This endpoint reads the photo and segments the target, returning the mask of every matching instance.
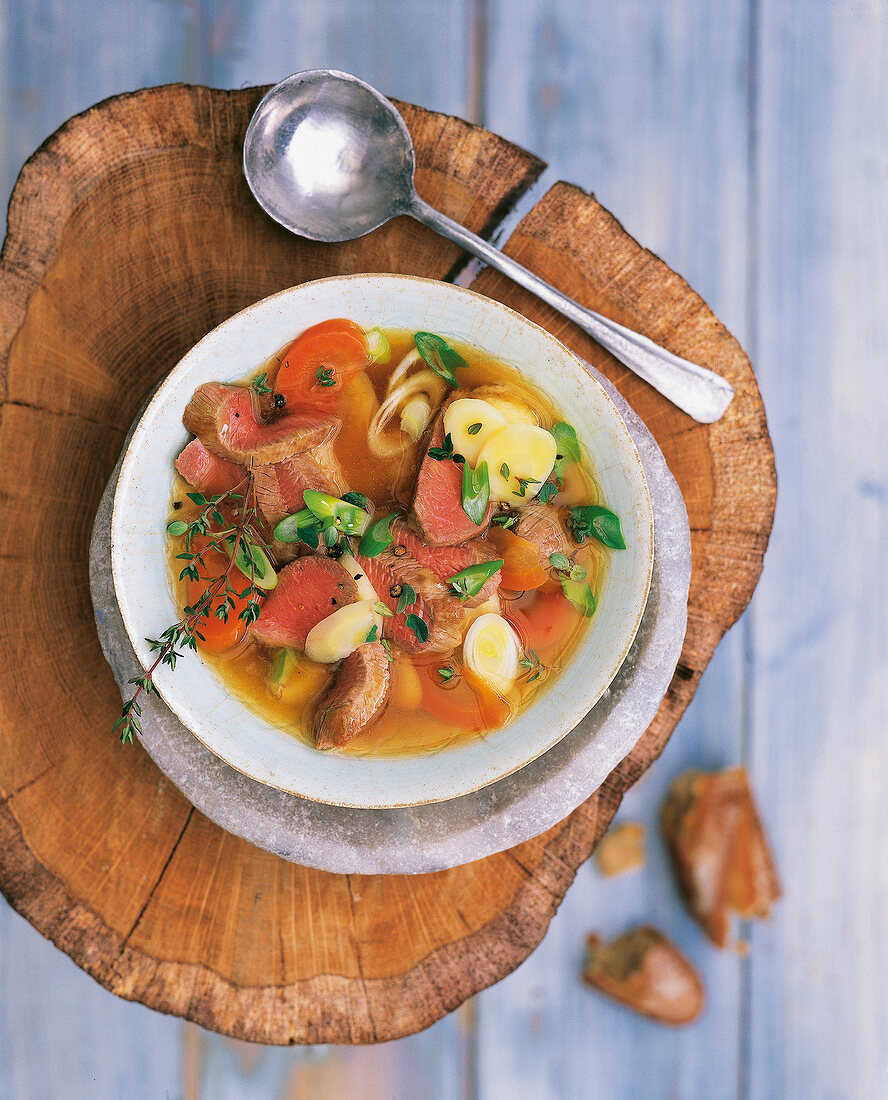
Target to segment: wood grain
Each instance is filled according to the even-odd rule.
[[[16,474],[17,497],[1,504],[19,523],[3,524],[5,584],[14,595],[3,635],[0,764],[0,884],[12,904],[108,989],[230,1034],[267,1042],[374,1042],[417,1031],[513,969],[538,943],[580,863],[590,854],[625,790],[660,752],[721,635],[745,606],[757,578],[774,504],[773,464],[761,404],[749,364],[734,340],[680,278],[635,243],[595,201],[565,184],[554,188],[524,221],[509,248],[569,292],[726,374],[739,390],[727,419],[710,429],[693,423],[514,288],[485,273],[478,286],[539,318],[612,375],[655,432],[685,489],[695,531],[695,566],[688,637],[678,673],[651,729],[595,796],[544,836],[470,866],[429,876],[364,878],[326,875],[283,863],[222,832],[190,808],[139,751],[122,753],[108,733],[119,702],[91,629],[85,570],[88,524],[123,431],[151,386],[204,331],[248,302],[294,282],[347,270],[390,270],[448,276],[460,257],[425,229],[402,219],[358,242],[326,247],[295,240],[258,213],[239,175],[240,140],[259,91],[228,93],[178,86],[114,99],[71,122],[28,164],[10,204],[10,232],[2,257],[0,454]],[[424,197],[478,231],[488,230],[540,170],[534,157],[473,126],[404,106],[418,150],[417,186]],[[71,524],[48,534],[32,564],[27,550],[63,501]],[[25,643],[26,631],[34,657],[27,667],[11,659]],[[34,592],[47,629],[33,638]],[[21,568],[40,571],[44,583],[21,585]],[[65,713],[68,736],[58,739],[52,721]]]

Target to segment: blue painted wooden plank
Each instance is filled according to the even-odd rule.
[[[0,87],[3,91],[3,126],[0,147],[0,200],[4,205],[22,164],[41,142],[69,117],[110,95],[176,80],[199,82],[207,78],[207,66],[203,50],[202,6],[182,0],[118,0],[111,6],[92,0],[30,0],[0,8]]]
[[[519,20],[513,3],[492,0],[484,122],[493,129],[533,149],[549,161],[552,174],[593,191],[639,239],[690,280],[742,340],[747,326],[748,229],[750,184],[748,172],[748,12],[745,0],[713,6],[703,0],[684,0],[659,7],[638,2],[616,5],[578,0],[521,3]],[[523,1094],[556,1098],[589,1095],[593,1087],[612,1097],[729,1097],[737,1094],[741,1068],[743,1003],[742,964],[735,954],[714,952],[684,912],[656,830],[657,810],[671,778],[689,766],[716,767],[738,762],[743,745],[744,625],[728,636],[704,677],[696,698],[654,770],[627,796],[620,818],[643,821],[649,828],[650,864],[642,873],[604,881],[592,866],[582,867],[542,946],[514,975],[478,998],[479,1098]],[[582,987],[578,979],[584,935],[592,929],[611,936],[642,920],[660,925],[701,968],[708,991],[708,1008],[700,1022],[677,1033],[643,1020]]]
[[[225,42],[224,54],[214,65],[214,82],[227,86],[273,83],[294,72],[310,68],[339,68],[370,82],[386,94],[447,113],[466,115],[470,67],[469,54],[472,5],[469,0],[379,0],[372,4],[356,4],[348,0],[332,0],[295,5],[289,0],[269,0],[261,4],[241,3],[233,14],[232,5],[221,5],[217,23],[219,42]]]
[[[753,768],[777,849],[786,895],[775,924],[754,930],[751,981],[749,1096],[754,1097],[882,1097],[888,1095],[885,905],[888,888],[885,838],[888,833],[886,707],[888,612],[885,571],[888,543],[888,460],[884,440],[888,409],[884,364],[888,335],[888,203],[886,197],[888,90],[888,20],[883,2],[764,1],[758,31],[758,218],[756,279],[759,322],[754,349],[777,452],[780,492],[775,529],[753,616],[756,662],[753,701]]]
[[[76,967],[64,954],[47,942],[0,898],[0,1099],[5,1100],[32,1100],[43,1096],[55,1100],[95,1100],[100,1097],[178,1097],[182,1095],[181,1022],[113,996]]]

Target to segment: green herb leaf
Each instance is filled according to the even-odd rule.
[[[619,517],[608,508],[599,505],[575,506],[570,511],[568,523],[575,539],[581,543],[591,536],[614,550],[627,549],[622,531]]]
[[[366,637],[365,642],[370,643],[376,641],[378,630],[378,625],[374,623]]]
[[[444,339],[437,335],[426,332],[419,332],[415,334],[416,347],[424,361],[453,388],[459,388],[459,382],[454,372],[456,369],[465,368],[469,365]]]
[[[337,531],[349,534],[361,534],[365,530],[370,517],[364,509],[333,495],[306,488],[303,495],[305,507],[315,518],[321,521],[327,526],[334,525]]]
[[[172,537],[184,535],[188,528],[188,524],[181,520],[177,520],[170,523],[167,527],[167,531]]]
[[[492,523],[507,529],[517,524],[520,517],[516,514],[505,513],[494,517],[493,516]]]
[[[352,492],[343,493],[342,500],[345,502],[350,503],[362,509],[367,510],[368,506],[368,498],[360,492]]]
[[[419,641],[423,643],[427,641],[429,636],[429,628],[425,620],[418,616],[412,613],[406,616],[406,626],[411,629]]]
[[[268,384],[268,378],[267,373],[263,372],[253,381],[253,388],[256,393],[261,395],[271,393],[272,389]]]
[[[406,608],[413,605],[416,601],[416,593],[412,586],[408,584],[404,584],[398,598],[397,611],[399,614],[404,612]]]
[[[380,601],[376,601],[374,604],[374,608],[375,612],[383,617],[393,617],[394,613],[389,607]]]
[[[482,460],[476,470],[472,470],[468,462],[463,465],[462,494],[462,507],[464,512],[476,525],[480,526],[484,519],[490,499],[490,487],[487,462]]]
[[[386,657],[389,662],[393,662],[395,659],[389,641],[384,638],[381,640],[381,644],[385,652]]]
[[[549,560],[553,567],[560,570],[569,570],[571,566],[570,560],[562,553],[558,552],[550,555]]]
[[[557,485],[553,482],[547,481],[541,487],[537,495],[539,500],[543,503],[548,503],[553,496],[557,495],[558,491]]]
[[[495,574],[503,565],[503,558],[492,561],[478,563],[460,571],[447,579],[452,591],[462,599],[466,599],[475,595],[480,592],[487,580]]]
[[[468,426],[467,433],[472,436],[477,435],[480,431],[482,427],[482,422],[477,422]]]
[[[437,461],[441,461],[453,458],[453,445],[450,433],[444,436],[441,447],[431,447],[428,452],[428,455]]]
[[[439,675],[443,684],[453,679],[455,673],[451,666],[445,666],[437,669]]]
[[[326,368],[320,365],[316,371],[315,377],[316,381],[320,386],[325,388],[335,386],[336,382],[333,376],[334,372],[333,368]]]
[[[200,493],[186,493],[187,497],[199,506],[204,506],[208,503],[206,497]]]
[[[540,479],[538,479],[527,477],[515,476],[519,486],[518,490],[513,491],[513,494],[522,498],[526,496],[527,487],[532,484],[540,484]]]
[[[587,580],[572,580],[562,576],[561,582],[564,595],[585,617],[590,617],[594,614],[597,604],[595,596]]]
[[[358,552],[361,556],[369,558],[377,556],[394,543],[394,539],[390,531],[391,523],[396,517],[394,513],[383,517],[373,523],[363,536],[358,548]]]
[[[556,461],[552,470],[559,486],[563,485],[564,470],[567,465],[580,461],[581,453],[579,441],[575,430],[568,424],[564,422],[557,422],[550,431],[555,438],[557,447]]]
[[[510,468],[507,463],[503,462],[500,468],[500,474],[504,479],[508,480],[511,475]]]

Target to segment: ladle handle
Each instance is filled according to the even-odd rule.
[[[406,212],[507,276],[556,309],[590,335],[600,344],[678,407],[700,422],[711,423],[721,418],[734,396],[733,387],[722,377],[707,369],[676,356],[644,336],[585,308],[485,241],[435,209],[415,195]]]

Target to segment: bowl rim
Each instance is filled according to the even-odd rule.
[[[654,551],[653,508],[645,471],[633,437],[613,399],[585,365],[582,359],[549,331],[511,307],[470,288],[425,277],[382,272],[368,272],[328,276],[289,287],[250,304],[213,327],[179,358],[140,412],[125,449],[114,494],[111,522],[111,563],[114,588],[126,632],[143,669],[150,667],[126,597],[128,578],[122,571],[120,528],[127,508],[126,497],[145,432],[144,425],[164,407],[180,385],[180,375],[199,365],[205,350],[263,308],[299,293],[327,285],[372,281],[429,286],[436,293],[477,300],[482,311],[493,310],[533,331],[577,369],[577,374],[605,406],[611,426],[621,433],[639,486],[645,517],[642,533],[645,540],[643,594],[636,605],[631,628],[625,631],[619,653],[608,659],[608,668],[599,681],[598,688],[572,714],[568,722],[552,723],[553,733],[541,740],[523,759],[448,789],[445,793],[405,797],[400,800],[347,796],[330,797],[314,783],[283,782],[264,770],[245,764],[243,757],[222,749],[217,738],[192,719],[190,710],[176,689],[169,691],[163,666],[157,669],[154,689],[196,739],[232,768],[253,779],[296,796],[331,805],[358,808],[395,809],[444,801],[483,789],[541,757],[575,727],[605,693],[627,657],[642,619],[651,587]],[[326,757],[282,729],[265,722],[289,743],[298,744],[318,757]],[[412,761],[428,758],[418,755],[404,758],[347,756],[342,758],[359,765],[375,760],[408,759]],[[522,712],[518,720],[536,711],[549,695],[551,688]],[[266,721],[245,703],[237,702],[241,711],[256,723]],[[198,656],[201,665],[225,691],[221,678]],[[582,638],[570,664],[579,660],[583,645]],[[479,738],[485,741],[501,731],[495,730]],[[545,389],[536,378],[528,379],[533,385]],[[459,753],[464,746],[442,752]],[[179,685],[181,678],[169,682]]]

